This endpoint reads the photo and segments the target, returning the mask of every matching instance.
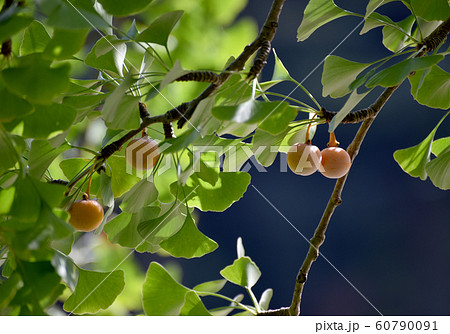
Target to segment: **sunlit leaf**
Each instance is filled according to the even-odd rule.
[[[147,315],[179,315],[180,312],[185,302],[185,296],[190,290],[175,281],[169,273],[159,264],[153,261],[149,266],[143,288],[143,302],[144,310]]]
[[[175,63],[168,73],[165,75],[159,87],[159,90],[161,90],[176,79],[189,72],[189,71],[186,70],[182,68],[180,61],[177,59]]]
[[[315,30],[329,22],[343,16],[349,15],[352,13],[337,7],[333,0],[310,0],[304,12],[302,22],[297,31],[297,37],[298,41],[303,41],[307,39]]]
[[[16,189],[13,205],[12,204],[10,215],[19,220],[28,223],[33,223],[38,219],[41,205],[41,202],[39,194],[33,185],[29,177],[21,178],[17,180],[15,185]]]
[[[47,24],[54,27],[64,29],[71,29],[75,30],[96,28],[97,29],[108,29],[108,23],[99,14],[96,10],[92,0],[72,0],[68,1],[60,0],[52,0],[50,1],[40,1],[42,5],[38,7],[48,16]]]
[[[100,176],[100,191],[103,205],[111,208],[112,207],[114,206],[114,196],[112,188],[112,177],[105,172],[102,172]]]
[[[198,292],[215,293],[216,293],[220,291],[225,285],[227,281],[228,280],[223,279],[219,280],[211,281],[199,284],[192,289],[196,291]]]
[[[365,15],[366,17],[372,13],[377,9],[382,6],[390,2],[395,1],[399,1],[397,0],[370,0],[366,8],[366,13]]]
[[[412,72],[421,70],[432,66],[444,59],[442,55],[432,55],[434,56],[429,56],[417,58],[413,58],[405,60],[381,71],[376,74],[367,81],[366,86],[370,88],[379,85],[383,87],[391,87],[396,85],[402,82]]]
[[[108,128],[115,129],[134,129],[138,127],[140,122],[139,111],[139,98],[125,94],[130,87],[133,81],[130,76],[127,76],[125,80],[106,98],[102,111],[102,115]]]
[[[381,26],[389,25],[390,24],[395,25],[395,23],[388,17],[384,15],[382,15],[376,12],[372,12],[369,16],[365,17],[365,22],[360,34],[361,35],[369,31],[374,28]],[[383,0],[379,0],[377,1],[381,1]]]
[[[186,210],[185,206],[180,203],[175,202],[169,207],[163,208],[164,214],[156,217],[145,217],[145,219],[139,219],[139,224],[137,225],[137,229],[141,237],[145,239],[146,243],[154,246],[158,249],[161,242],[171,237],[181,229],[185,220]],[[140,251],[147,251],[146,245],[144,245],[136,250]],[[148,249],[152,252],[152,247]]]
[[[224,278],[233,283],[239,285],[243,287],[250,288],[254,286],[260,278],[261,274],[260,270],[252,260],[249,257],[245,256],[234,261],[232,265],[228,266],[220,271],[220,273]]]
[[[446,109],[450,108],[450,74],[435,64],[429,72],[423,71],[417,72],[414,76],[408,77],[411,85],[411,93],[417,101],[421,104],[434,108]]]
[[[138,227],[141,222],[151,219],[157,219],[160,213],[161,209],[156,206],[143,208],[140,212],[133,214],[122,212],[111,220],[104,226],[104,230],[107,235],[110,242],[119,244],[124,247],[135,248],[139,246],[141,247],[137,251],[145,251],[146,249],[147,243],[139,232]]]
[[[10,210],[13,203],[15,192],[15,187],[10,187],[6,189],[0,189],[0,215],[4,215],[8,213],[9,213]]]
[[[123,77],[123,67],[127,51],[127,47],[124,40],[120,40],[114,35],[109,35],[103,37],[97,41],[91,51],[86,57],[85,61],[86,65],[99,69],[110,71],[119,75]]]
[[[107,162],[112,171],[112,187],[113,193],[115,197],[119,197],[127,191],[131,189],[134,185],[140,181],[140,178],[127,172],[127,164],[124,156],[111,156]]]
[[[251,100],[236,106],[219,106],[212,109],[213,116],[220,120],[228,121],[236,123],[253,124],[258,124],[258,127],[273,134],[281,133],[290,121],[294,119],[296,115],[296,111],[290,107],[288,103],[276,101],[270,102],[262,102]]]
[[[425,168],[430,159],[431,147],[434,136],[439,126],[445,118],[449,113],[449,111],[440,121],[427,137],[420,143],[418,145],[404,149],[398,150],[394,152],[394,158],[403,170],[410,175],[414,177],[419,177],[423,180],[425,180],[427,176],[426,170]]]
[[[432,152],[435,156],[439,156],[441,153],[445,152],[450,149],[450,137],[446,137],[438,139],[434,141],[433,141],[431,150]]]
[[[43,106],[37,105],[34,113],[24,118],[24,136],[26,137],[43,139],[57,135],[68,129],[73,123],[77,115],[76,110],[70,107],[59,104],[53,104],[49,106]]]
[[[26,98],[29,101],[35,103],[50,104],[56,96],[66,91],[69,86],[69,80],[70,64],[60,64],[56,66],[50,66],[50,61],[45,60],[38,54],[32,54],[27,56],[20,58],[20,62],[17,67],[13,67],[7,68],[2,71],[3,80],[7,83],[8,90]]]
[[[102,309],[106,309],[113,303],[116,298],[122,291],[125,284],[123,271],[117,270],[110,272],[100,272],[90,271],[78,268],[79,273],[76,288],[72,295],[66,300],[63,306],[65,311],[76,314],[95,313]]]
[[[321,80],[323,87],[322,95],[325,97],[329,95],[334,98],[345,96],[350,92],[349,86],[364,69],[365,69],[372,64],[361,63],[350,61],[340,57],[331,55],[325,58],[324,67]]]
[[[180,257],[189,258],[200,257],[213,251],[218,247],[217,243],[207,237],[199,231],[193,219],[190,214],[188,214],[182,228],[175,234],[161,243],[161,247],[175,257]]]
[[[132,189],[127,192],[124,196],[120,207],[123,211],[131,213],[137,212],[143,208],[149,205],[153,202],[158,199],[158,192],[153,182],[146,179],[144,179],[134,185]]]
[[[62,201],[65,196],[64,194],[66,189],[64,185],[48,183],[46,182],[42,182],[36,179],[29,177],[34,187],[37,191],[42,201],[46,203],[51,208],[57,207]]]
[[[185,301],[183,306],[180,311],[180,315],[183,316],[210,316],[212,315],[206,308],[199,297],[195,292],[196,291],[190,291],[186,293],[185,297]]]
[[[159,146],[164,149],[164,154],[168,154],[177,152],[182,150],[189,146],[193,142],[201,135],[195,128],[191,128],[179,136],[175,138],[171,138],[161,142]]]
[[[273,73],[271,81],[280,80],[289,80],[292,78],[291,77],[288,71],[285,67],[284,65],[277,55],[277,54],[274,49],[272,49],[274,54],[275,60],[275,64]]]
[[[24,56],[33,53],[39,52],[43,52],[51,39],[46,29],[42,23],[38,21],[33,21],[25,31],[23,39],[20,48],[20,52],[21,56]]]
[[[28,162],[29,170],[30,175],[35,177],[39,179],[56,157],[70,148],[70,146],[66,143],[57,148],[55,148],[49,144],[47,140],[34,140],[31,144],[30,154],[28,158]]]
[[[448,0],[435,0],[431,1],[415,0],[410,0],[411,7],[413,8],[415,15],[419,16],[428,21],[432,21],[443,20],[447,19],[450,15],[450,6]]]
[[[137,40],[142,42],[153,43],[165,46],[167,46],[169,36],[176,24],[180,19],[184,12],[179,10],[179,11],[168,12],[163,14],[150,24],[150,26],[138,35]]]
[[[71,258],[62,253],[58,251],[55,251],[54,255],[51,261],[52,264],[58,274],[62,279],[68,286],[72,291],[75,291],[78,279],[78,269]]]
[[[411,30],[413,25],[415,21],[415,18],[412,14],[405,19],[394,24],[398,27],[397,29],[391,26],[385,26],[382,31],[383,35],[383,43],[386,48],[393,52],[398,52],[403,48],[409,43],[411,43],[411,39],[404,33],[411,34]]]
[[[266,289],[262,294],[258,304],[262,310],[267,310],[269,309],[269,305],[273,295],[273,290],[269,288],[270,289]]]
[[[85,42],[89,30],[77,30],[59,29],[55,29],[52,38],[45,48],[44,53],[48,56],[52,58],[59,59],[63,59],[70,58],[74,54],[81,50]]]
[[[0,100],[2,104],[0,111],[0,121],[7,122],[17,118],[21,118],[27,115],[32,113],[35,107],[25,100],[14,94],[9,92],[7,89],[0,89]]]
[[[450,189],[450,151],[447,150],[446,152],[441,154],[436,158],[427,163],[425,167],[427,173],[431,180],[435,186],[441,189],[446,190]]]
[[[200,179],[196,173],[189,177],[184,188],[184,193],[186,194],[189,206],[194,206],[203,211],[223,211],[241,198],[245,192],[250,182],[250,174],[243,172],[230,173],[222,172],[219,175],[219,179],[214,186]],[[176,192],[176,185],[175,183],[171,185],[172,194]]]

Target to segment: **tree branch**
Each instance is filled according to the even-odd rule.
[[[321,219],[310,241],[310,246],[307,254],[297,275],[292,301],[287,313],[294,316],[300,314],[301,299],[304,286],[306,282],[312,265],[319,255],[319,250],[325,239],[325,235],[334,211],[342,202],[341,197],[343,188],[347,179],[348,174],[338,179],[324,211]],[[401,84],[395,86],[386,88],[376,101],[368,108],[361,111],[366,117],[350,145],[348,146],[347,151],[353,162],[357,155],[364,139],[375,118],[384,105],[387,101]],[[425,46],[427,51],[432,50],[442,43],[450,32],[450,17],[434,30],[424,41],[423,46],[418,45],[419,50]],[[265,311],[266,314],[275,315],[286,315],[286,308],[280,308],[282,309]],[[322,113],[327,120],[327,114],[332,115],[330,119],[335,115],[323,109]],[[416,57],[422,57],[425,51],[417,53]]]
[[[289,315],[296,315],[300,314],[300,306],[303,289],[313,262],[319,257],[319,249],[325,239],[325,234],[332,216],[337,206],[341,204],[341,196],[348,174],[338,179],[321,219],[310,242],[310,248],[297,276],[292,302],[289,311]],[[399,85],[386,88],[376,101],[370,108],[374,110],[374,115],[363,122],[360,127],[352,142],[347,149],[347,150],[353,162],[357,155],[364,139],[377,114],[392,95]]]
[[[427,37],[423,41],[416,46],[419,51],[423,46],[427,52],[433,51],[435,49],[443,42],[444,42],[450,32],[450,17],[443,22]],[[377,112],[371,105],[369,108],[359,110],[349,113],[340,123],[359,123],[367,119],[375,116]],[[320,117],[329,122],[339,112],[329,111],[322,107],[320,113]],[[417,55],[417,57],[421,57],[424,53],[424,51]]]
[[[120,150],[121,146],[137,134],[150,125],[156,123],[170,123],[178,120],[178,128],[180,128],[189,120],[198,104],[204,99],[210,96],[218,90],[231,76],[233,72],[237,72],[243,70],[246,62],[266,41],[271,42],[275,36],[278,25],[279,16],[281,12],[285,0],[274,0],[264,25],[261,29],[257,38],[251,43],[246,46],[243,51],[218,77],[215,83],[211,84],[196,98],[190,102],[186,102],[164,114],[152,117],[148,116],[143,117],[141,125],[138,129],[132,130],[114,142],[104,147],[101,151],[98,159],[103,161],[110,157],[115,152]],[[141,109],[143,104],[139,104],[141,117],[143,113]]]
[[[450,32],[450,17],[443,22],[427,37],[422,42],[417,45],[418,50],[419,49],[425,45],[428,52],[432,51],[438,47],[447,37],[447,36]]]

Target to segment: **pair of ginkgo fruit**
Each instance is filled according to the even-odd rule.
[[[305,143],[295,143],[290,149],[287,154],[287,162],[290,169],[296,174],[304,176],[308,176],[319,170],[321,174],[329,178],[335,179],[344,176],[349,170],[351,166],[351,159],[347,151],[337,146],[338,144],[333,136],[334,140],[330,140],[329,147],[321,151],[317,146],[313,145],[308,141]]]

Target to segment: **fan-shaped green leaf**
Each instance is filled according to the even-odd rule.
[[[21,118],[27,115],[32,113],[35,107],[25,100],[10,92],[6,89],[0,89],[0,100],[2,104],[0,111],[0,121],[7,122],[17,118]]]
[[[428,175],[435,186],[441,189],[446,190],[450,189],[450,151],[447,151],[441,154],[436,158],[427,163],[425,168]]]
[[[360,34],[361,35],[369,31],[374,28],[381,26],[389,25],[390,24],[395,25],[395,23],[388,17],[384,15],[382,15],[376,12],[372,12],[369,16],[365,17],[365,22]]]
[[[439,126],[447,116],[450,112],[448,112],[440,121],[427,137],[423,141],[417,145],[409,148],[398,150],[394,152],[394,157],[397,162],[404,171],[414,177],[419,177],[423,180],[425,180],[427,176],[426,170],[425,168],[430,158],[431,147],[434,136]]]
[[[147,315],[179,315],[182,308],[185,303],[185,296],[190,290],[175,281],[169,273],[159,264],[153,261],[149,266],[143,288],[143,304],[144,310]]]
[[[407,34],[411,34],[411,30],[413,25],[415,21],[415,18],[412,14],[405,19],[397,23],[393,23],[396,27],[397,25],[397,29],[391,26],[385,26],[382,31],[383,35],[383,43],[386,48],[393,52],[397,52],[404,48],[409,42],[410,45],[412,41],[409,38]]]
[[[130,76],[127,76],[125,80],[106,98],[102,111],[102,115],[108,128],[113,129],[134,129],[138,127],[140,122],[139,111],[139,98],[125,94],[130,87],[133,81]]]
[[[430,71],[423,71],[417,72],[414,76],[408,77],[411,85],[411,93],[419,103],[434,108],[446,109],[450,108],[450,74],[435,64]]]
[[[185,301],[183,306],[180,311],[180,315],[183,316],[210,316],[212,315],[206,308],[197,294],[193,291],[189,291],[185,296]]]
[[[289,122],[295,118],[296,112],[293,108],[289,107],[289,103],[276,101],[270,102],[262,102],[251,100],[236,106],[219,106],[212,109],[213,116],[220,120],[229,121],[234,123],[257,124],[260,129],[267,131],[273,134],[279,133],[285,129]]]
[[[417,58],[413,58],[405,60],[381,71],[376,74],[367,81],[366,86],[370,88],[379,85],[383,87],[391,87],[396,85],[402,82],[412,72],[422,70],[432,66],[444,59],[444,57],[440,55],[432,55],[434,56],[429,56]]]
[[[224,278],[233,283],[239,285],[243,287],[250,288],[254,286],[259,279],[261,273],[259,269],[253,261],[249,257],[245,256],[234,261],[232,265],[228,266],[220,271],[220,273]]]
[[[123,77],[123,67],[127,51],[127,47],[124,40],[120,40],[114,35],[109,35],[103,37],[97,41],[91,51],[86,57],[85,61],[86,65],[99,69],[110,71]]]
[[[440,154],[449,150],[450,148],[450,137],[446,137],[433,141],[431,150],[432,152],[435,156],[439,156]]]
[[[303,41],[307,39],[315,30],[329,22],[343,16],[349,15],[353,14],[350,12],[337,7],[333,0],[310,0],[306,8],[305,9],[303,18],[300,26],[297,31],[297,37],[298,41]]]
[[[322,95],[325,97],[329,95],[334,98],[342,97],[350,93],[349,85],[354,81],[359,74],[371,64],[361,63],[350,61],[343,58],[331,55],[325,58],[324,67],[321,80],[323,87]]]
[[[188,178],[185,186],[184,187],[184,192],[187,197],[189,206],[194,206],[203,211],[223,211],[241,198],[245,192],[250,182],[250,174],[243,172],[237,172],[233,173],[221,172],[218,180],[214,186],[207,182],[200,179],[196,173],[195,173]],[[176,193],[177,184],[173,183],[171,186],[172,193]]]
[[[24,123],[24,131],[23,133],[25,137],[44,139],[50,137],[54,137],[66,130],[72,125],[77,115],[76,110],[71,107],[60,104],[53,104],[49,106],[36,105],[35,112],[30,115],[25,117],[23,121]]]
[[[24,56],[30,54],[44,51],[47,45],[51,39],[46,29],[42,23],[35,20],[29,26],[25,31],[23,39],[20,48],[20,52],[21,56]]]
[[[75,291],[73,293],[66,301],[63,306],[65,311],[76,314],[95,313],[102,309],[107,309],[113,303],[116,298],[122,291],[125,285],[124,276],[123,271],[119,270],[108,272],[100,272],[90,271],[78,268],[79,273],[78,280]]]
[[[275,64],[273,73],[271,81],[280,80],[289,80],[292,78],[291,77],[288,71],[285,67],[284,65],[277,55],[277,54],[274,49],[272,49],[274,54],[275,60]]]
[[[399,0],[370,0],[366,8],[366,13],[365,15],[366,17],[372,13],[377,9],[383,5],[384,5],[390,2],[397,1]]]
[[[51,146],[47,140],[33,140],[28,158],[29,172],[30,175],[36,178],[40,178],[53,161],[57,156],[70,148],[70,146],[66,143],[57,148]]]
[[[60,64],[56,66],[50,66],[50,61],[45,60],[38,54],[32,54],[21,58],[17,67],[13,67],[7,68],[2,71],[2,76],[7,85],[8,90],[26,98],[29,101],[33,103],[50,104],[56,96],[66,91],[69,87],[69,79],[70,65],[66,64]]]
[[[55,29],[52,38],[44,50],[44,54],[52,58],[59,59],[63,59],[70,58],[74,54],[81,50],[85,42],[89,30],[77,30],[59,29]]]
[[[218,247],[217,243],[207,237],[199,231],[189,212],[183,226],[178,232],[169,238],[161,242],[160,246],[172,255],[171,256],[189,258],[200,257],[213,251]]]
[[[139,211],[144,207],[149,206],[153,202],[157,200],[158,196],[158,192],[153,182],[146,179],[144,179],[139,182],[130,190],[124,195],[120,208],[125,212],[134,213]]]
[[[431,1],[415,0],[410,0],[410,4],[413,9],[415,14],[419,16],[428,21],[433,21],[446,20],[450,15],[450,5],[448,0],[435,0]]]
[[[202,283],[194,287],[193,290],[198,291],[196,292],[216,293],[220,291],[224,286],[226,284],[227,280],[223,279],[219,280],[211,281],[203,283]]]
[[[176,24],[180,19],[184,12],[182,11],[175,11],[169,12],[163,14],[150,24],[150,26],[138,35],[137,40],[142,42],[153,43],[165,46],[167,46],[169,36]]]
[[[107,161],[107,163],[110,167],[112,171],[112,187],[113,193],[115,197],[119,197],[126,192],[131,189],[134,185],[140,181],[140,178],[134,175],[130,174],[127,170],[127,165],[125,157],[121,156],[111,156]]]

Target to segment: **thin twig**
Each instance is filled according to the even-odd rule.
[[[251,43],[245,47],[243,51],[219,76],[218,83],[211,84],[196,98],[190,102],[186,102],[175,108],[161,115],[150,117],[144,117],[139,129],[132,130],[114,142],[104,147],[101,151],[99,156],[99,160],[104,161],[115,152],[119,150],[123,144],[150,125],[156,123],[170,123],[178,120],[178,128],[180,128],[189,120],[198,104],[204,99],[212,95],[231,77],[234,72],[242,71],[247,61],[260,47],[266,41],[271,42],[275,36],[278,25],[279,16],[281,12],[285,0],[274,0],[266,21],[257,38]]]

